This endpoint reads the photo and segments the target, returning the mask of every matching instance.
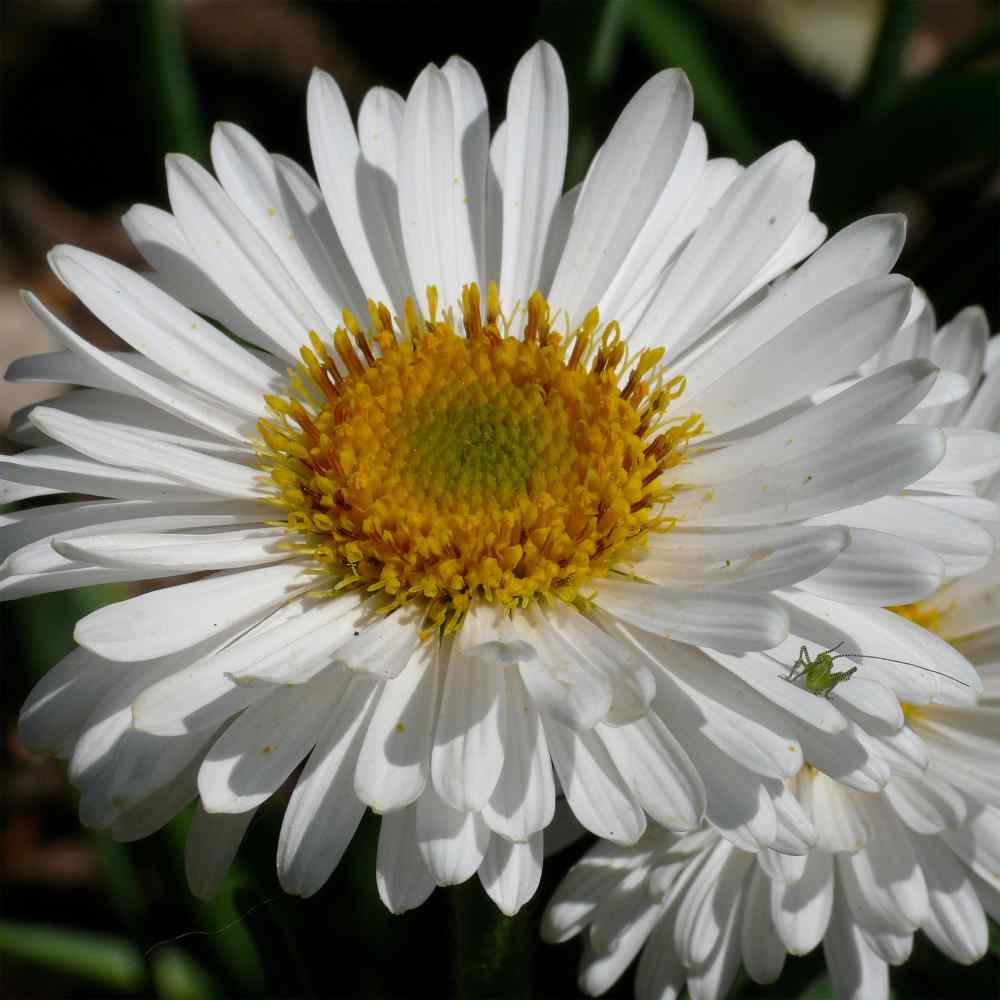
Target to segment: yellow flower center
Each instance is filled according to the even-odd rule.
[[[513,608],[545,595],[574,601],[587,581],[606,574],[652,531],[667,531],[673,522],[661,512],[672,493],[660,477],[682,461],[688,441],[703,430],[699,417],[668,418],[668,406],[683,392],[683,377],[666,380],[659,369],[663,349],[643,350],[630,364],[615,322],[599,333],[596,308],[570,336],[553,331],[547,302],[537,293],[530,298],[522,335],[508,336],[494,285],[490,286],[484,318],[476,285],[463,289],[461,332],[449,312],[438,319],[435,289],[428,290],[429,321],[408,301],[404,319],[393,321],[387,307],[370,303],[372,326],[366,333],[349,313],[329,345],[313,333],[287,397],[267,397],[271,417],[260,421],[260,461],[280,492],[293,542],[335,579],[334,591],[354,584],[388,594],[387,609],[417,599],[428,602],[428,626],[456,627],[474,595]]]

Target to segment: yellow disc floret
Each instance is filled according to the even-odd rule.
[[[484,318],[476,285],[464,288],[460,333],[449,314],[438,319],[435,290],[428,291],[430,321],[423,319],[409,302],[403,320],[393,321],[386,306],[371,304],[372,329],[366,333],[349,313],[329,345],[313,333],[287,397],[267,397],[271,418],[260,421],[262,463],[277,487],[295,543],[336,579],[336,589],[355,584],[386,594],[388,608],[418,599],[428,602],[428,623],[455,627],[474,595],[513,608],[545,595],[573,601],[588,580],[605,575],[652,531],[666,531],[672,523],[662,510],[671,493],[660,477],[682,460],[687,442],[702,430],[699,418],[668,419],[667,407],[683,390],[683,378],[665,379],[659,369],[663,350],[642,350],[630,365],[616,323],[600,332],[596,308],[570,336],[552,330],[547,302],[537,293],[530,299],[521,336],[506,335],[494,285],[490,289]]]

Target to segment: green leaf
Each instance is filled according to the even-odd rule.
[[[25,924],[3,921],[0,925],[0,955],[40,966],[48,970],[88,981],[106,989],[121,992],[138,992],[146,983],[146,967],[139,949],[126,940],[116,936],[38,924]]]
[[[694,90],[696,115],[709,127],[726,152],[745,162],[753,161],[764,151],[744,114],[741,102],[722,69],[722,57],[707,40],[702,15],[689,4],[680,0],[631,0],[630,19],[633,38],[655,63],[663,67],[676,66],[684,70],[690,79]]]
[[[858,97],[859,104],[863,114],[872,117],[891,104],[900,87],[903,59],[906,45],[919,17],[921,5],[920,0],[889,0],[865,80]]]
[[[515,917],[504,916],[484,891],[477,877],[463,884],[446,889],[452,920],[452,935],[454,959],[455,994],[461,1000],[472,1000],[485,996],[528,998],[533,995],[533,966],[538,947],[538,934],[528,912],[523,911]]]
[[[175,0],[146,0],[139,8],[142,20],[141,41],[145,53],[153,91],[152,98],[159,114],[162,146],[169,151],[185,153],[202,162],[207,163],[206,132],[189,66],[180,23],[180,9]]]
[[[834,1000],[832,985],[828,975],[823,973],[808,984],[804,990],[797,995],[797,1000]]]
[[[216,1000],[220,994],[209,973],[187,952],[175,946],[165,946],[152,953],[150,957],[152,980],[158,996],[163,1000]]]
[[[587,72],[588,82],[593,90],[603,90],[612,82],[619,63],[627,31],[631,0],[606,0],[604,8],[595,35]]]

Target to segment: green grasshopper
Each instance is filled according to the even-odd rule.
[[[799,680],[804,680],[805,689],[812,694],[830,699],[836,686],[850,679],[858,669],[856,665],[842,671],[834,670],[834,661],[843,658],[873,659],[910,666],[944,677],[967,688],[968,684],[942,672],[914,663],[883,657],[862,654],[836,653],[844,643],[842,642],[818,654],[814,659],[810,658],[807,647],[801,646],[799,655],[788,674],[780,675],[786,680],[793,683]]]

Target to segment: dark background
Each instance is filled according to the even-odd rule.
[[[3,11],[0,346],[2,361],[49,348],[16,302],[13,287],[31,286],[99,344],[114,342],[45,271],[44,254],[56,242],[75,243],[139,267],[118,219],[136,200],[164,205],[163,152],[180,149],[203,158],[211,121],[238,121],[270,147],[310,164],[305,126],[305,87],[314,64],[333,73],[355,111],[368,87],[380,82],[405,93],[421,68],[457,52],[474,63],[486,83],[494,124],[503,117],[507,81],[521,53],[540,36],[556,44],[567,68],[572,106],[569,183],[574,182],[635,88],[662,66],[682,65],[695,86],[696,114],[707,128],[712,150],[747,162],[781,141],[796,137],[818,156],[813,208],[832,229],[872,211],[901,210],[910,218],[910,238],[899,268],[927,290],[942,322],[968,303],[985,306],[994,330],[1000,323],[1000,111],[997,11],[989,0],[653,0],[510,3],[273,2],[269,0],[6,0]],[[183,879],[184,816],[154,838],[126,847],[80,827],[63,764],[29,754],[16,743],[16,711],[35,679],[70,648],[73,622],[89,609],[123,595],[120,588],[97,588],[0,605],[5,657],[0,722],[5,761],[0,796],[0,989],[10,998],[136,996],[173,1000],[250,996],[359,997],[573,997],[578,942],[552,948],[537,941],[543,903],[582,846],[550,859],[535,900],[514,921],[498,916],[476,880],[436,894],[415,913],[392,918],[376,897],[373,872],[377,822],[369,816],[333,878],[319,895],[305,902],[278,894],[273,858],[283,803],[273,800],[254,821],[235,868],[218,899],[206,905],[190,897]],[[946,960],[920,938],[913,960],[892,975],[896,998],[998,997],[1000,949],[994,927],[993,953],[968,971]],[[819,955],[789,961],[780,983],[762,989],[739,978],[733,996],[823,998],[831,995]],[[35,388],[4,387],[0,424]],[[610,994],[631,997],[630,974]]]

